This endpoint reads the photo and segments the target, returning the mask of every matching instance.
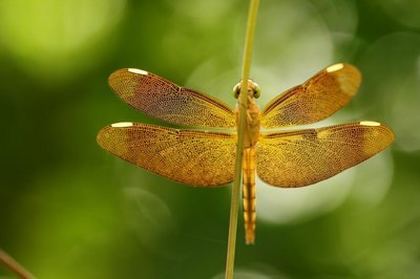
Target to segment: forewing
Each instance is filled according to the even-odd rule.
[[[231,128],[235,128],[235,119],[233,111],[226,105],[215,99],[187,88],[181,87],[163,78],[151,73],[137,69],[128,68],[118,70],[111,74],[109,78],[109,84],[119,97],[132,106],[142,111],[149,116],[163,120],[170,123],[196,127]]]
[[[347,104],[351,98],[355,95],[361,82],[361,74],[354,66],[346,64],[335,64],[319,72],[304,83],[300,85],[290,89],[271,101],[264,109],[262,113],[261,125],[266,128],[272,128],[295,125],[309,124],[319,121],[328,117]]]
[[[328,178],[367,159],[386,148],[395,139],[392,131],[387,127],[376,122],[365,121],[358,123],[339,125],[318,129],[310,129],[291,132],[267,134],[261,137],[257,147],[257,172],[261,179],[271,185],[282,187],[299,187],[312,184]]]
[[[154,173],[164,176],[175,181],[195,186],[208,187],[223,185],[232,181],[234,176],[234,164],[236,149],[236,136],[230,134],[188,130],[180,130],[130,122],[113,124],[102,129],[97,136],[97,141],[101,147],[113,154],[127,161]]]

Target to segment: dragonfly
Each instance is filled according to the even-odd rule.
[[[339,63],[325,68],[301,84],[286,91],[271,101],[260,111],[256,101],[261,94],[261,90],[257,83],[251,80],[247,81],[246,123],[244,133],[244,144],[242,170],[242,190],[245,236],[245,244],[255,243],[256,213],[256,174],[263,181],[272,186],[289,188],[307,186],[326,179],[362,162],[385,149],[393,142],[394,135],[391,129],[385,125],[374,121],[362,121],[314,129],[295,129],[294,126],[312,124],[328,117],[345,106],[356,93],[361,83],[361,73],[354,65]],[[97,142],[102,148],[123,159],[146,170],[180,183],[198,187],[214,187],[223,186],[233,182],[239,120],[239,97],[242,80],[233,89],[233,94],[238,101],[234,109],[213,97],[188,88],[182,87],[157,75],[140,69],[126,68],[115,71],[109,76],[109,83],[114,92],[125,102],[150,117],[156,118],[168,123],[190,128],[178,129],[148,124],[129,122],[114,123],[101,129],[97,136]]]

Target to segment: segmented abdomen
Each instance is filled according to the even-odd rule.
[[[256,214],[256,200],[255,171],[256,166],[255,153],[255,147],[251,147],[244,150],[243,163],[243,202],[244,217],[245,233],[245,238],[246,244],[254,244],[255,240]]]

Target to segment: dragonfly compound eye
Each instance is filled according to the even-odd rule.
[[[254,82],[253,83],[253,89],[252,87],[253,93],[253,97],[255,98],[259,98],[261,95],[261,90],[258,84]]]
[[[241,88],[241,83],[236,84],[233,88],[233,94],[236,99],[239,97]]]

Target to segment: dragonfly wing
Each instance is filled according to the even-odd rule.
[[[263,110],[262,114],[261,125],[266,128],[275,128],[285,126],[308,124],[319,121],[328,117],[347,104],[351,98],[355,95],[361,82],[361,74],[354,66],[346,64],[335,64],[319,72],[304,83],[300,85],[290,89],[271,101]]]
[[[181,87],[163,78],[151,73],[137,69],[127,68],[118,70],[111,74],[109,78],[109,84],[119,97],[132,106],[142,111],[149,116],[160,119],[173,124],[184,125],[196,127],[235,128],[235,117],[233,111],[226,105],[215,99],[190,89]]]
[[[165,128],[157,126],[130,122],[113,124],[102,129],[97,136],[97,140],[100,146],[111,153],[127,161],[152,172],[182,183],[204,187],[218,186],[232,182],[234,175],[234,165],[236,150],[236,135],[221,133]]]
[[[394,140],[394,134],[388,127],[376,122],[365,121],[357,123],[340,125],[317,129],[311,129],[262,135],[257,146],[257,172],[261,179],[271,185],[282,187],[298,187],[310,185],[335,175],[365,160],[386,148]]]

